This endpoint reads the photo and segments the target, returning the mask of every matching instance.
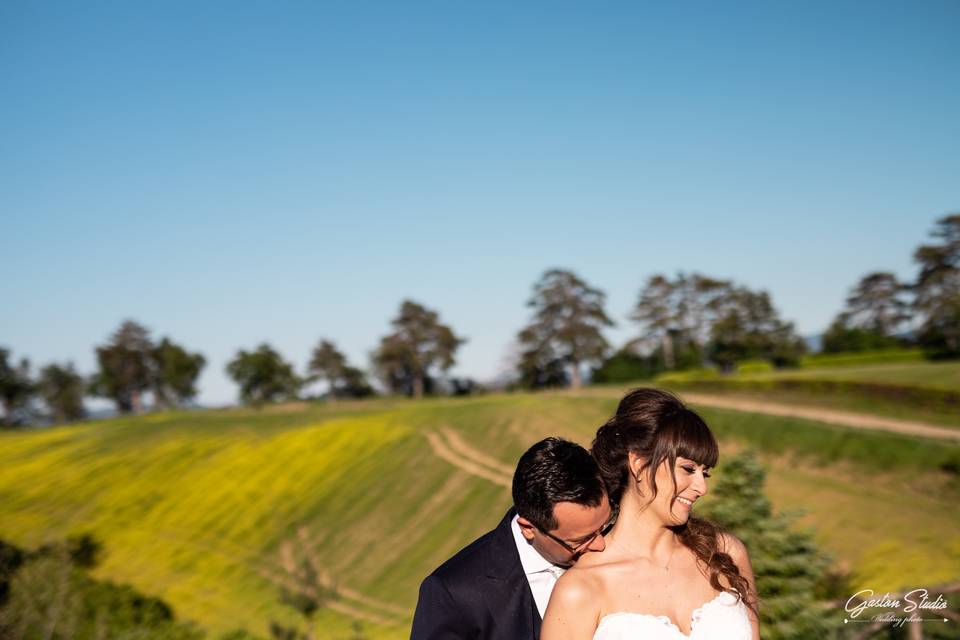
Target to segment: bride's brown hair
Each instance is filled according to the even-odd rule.
[[[621,400],[613,417],[600,427],[592,444],[591,452],[596,460],[607,488],[610,501],[618,507],[627,486],[632,479],[628,466],[629,454],[633,453],[646,461],[640,472],[646,473],[655,498],[658,490],[654,476],[663,461],[668,461],[675,498],[677,494],[676,480],[673,474],[677,457],[686,458],[708,467],[715,467],[719,457],[719,449],[715,438],[702,418],[671,393],[651,388],[640,388],[630,392]],[[732,558],[721,546],[721,530],[709,521],[691,516],[685,524],[671,527],[682,544],[694,552],[699,564],[708,572],[711,586],[716,590],[731,592],[756,612],[756,598]],[[720,583],[720,575],[726,578],[729,588]]]

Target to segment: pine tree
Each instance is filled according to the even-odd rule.
[[[581,387],[581,364],[599,365],[610,347],[600,330],[614,324],[604,311],[605,293],[592,287],[569,270],[552,269],[546,272],[534,286],[534,292],[526,305],[535,310],[530,324],[519,332],[518,339],[523,351],[519,365],[519,373],[524,380],[543,378],[556,379],[558,367],[569,366],[571,387]]]
[[[113,400],[119,413],[139,413],[142,409],[142,394],[149,390],[154,376],[151,353],[153,346],[148,330],[143,326],[131,320],[126,320],[112,335],[108,343],[95,348],[100,371],[94,376],[92,387],[93,394]]]
[[[31,378],[29,361],[23,358],[18,366],[8,362],[11,355],[8,349],[0,347],[0,406],[3,410],[3,419],[0,424],[10,426],[25,422],[29,419],[29,407],[31,399],[35,391],[35,384]]]
[[[816,599],[828,576],[829,558],[817,549],[810,532],[795,529],[793,518],[783,514],[774,515],[771,504],[762,491],[766,474],[759,462],[750,454],[741,454],[723,463],[717,482],[711,490],[711,499],[704,506],[704,516],[736,536],[744,543],[750,554],[760,601],[761,630],[764,640],[805,640],[811,638],[823,639],[836,637],[843,617],[832,610],[833,604]]]
[[[37,386],[39,394],[51,415],[56,423],[71,422],[82,419],[85,415],[83,400],[85,392],[85,381],[74,369],[72,362],[62,366],[54,363],[44,367],[41,371]]]
[[[397,315],[391,322],[394,332],[382,338],[379,346],[372,355],[372,365],[388,389],[396,393],[403,392],[420,399],[428,391],[432,372],[444,372],[454,365],[456,351],[467,339],[456,336],[451,327],[441,322],[437,312],[410,300],[404,300]]]
[[[920,266],[920,272],[913,287],[915,293],[914,308],[922,320],[918,335],[919,342],[930,355],[939,358],[960,358],[960,213],[946,216],[937,221],[937,228],[930,234],[941,242],[918,247],[914,254],[914,259]]]

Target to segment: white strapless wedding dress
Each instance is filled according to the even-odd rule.
[[[690,636],[685,634],[667,617],[634,612],[619,612],[606,615],[601,619],[593,637],[596,640],[751,640],[752,631],[746,606],[735,596],[727,592],[720,592],[715,598],[693,611],[692,615]]]

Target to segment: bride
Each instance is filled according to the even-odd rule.
[[[605,551],[586,554],[558,582],[544,617],[540,640],[673,640],[686,638],[700,640],[759,640],[756,588],[747,550],[737,538],[690,514],[697,500],[707,493],[707,479],[718,458],[718,444],[704,421],[672,394],[654,389],[636,389],[622,399],[614,416],[598,430],[592,449],[608,487],[610,501],[619,505],[619,519],[605,539]]]

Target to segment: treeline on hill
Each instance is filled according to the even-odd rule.
[[[535,285],[527,305],[533,311],[528,325],[517,333],[514,388],[580,387],[585,367],[591,367],[593,382],[616,382],[643,379],[666,370],[680,370],[712,365],[727,373],[746,361],[763,360],[775,367],[795,366],[807,348],[792,324],[781,318],[768,292],[702,274],[653,275],[644,283],[630,316],[640,334],[613,352],[602,331],[615,323],[604,310],[605,294],[568,270],[551,269]],[[119,413],[140,412],[147,393],[158,408],[188,404],[196,395],[196,382],[206,362],[202,355],[189,352],[166,337],[156,344],[145,327],[128,320],[96,352],[99,370],[87,380],[70,365],[49,364],[35,378],[26,359],[14,365],[10,351],[0,348],[0,393],[6,425],[30,422],[40,412],[56,423],[76,420],[84,416],[83,397],[88,394],[113,400]],[[960,357],[960,213],[940,218],[931,234],[935,242],[916,248],[913,258],[920,268],[914,281],[905,284],[886,271],[867,274],[853,287],[843,309],[823,337],[823,351],[830,353],[919,345],[932,359]],[[438,312],[406,299],[370,357],[370,370],[385,392],[418,398],[432,393],[468,394],[477,388],[472,380],[445,377],[465,339],[441,321]],[[309,383],[324,381],[327,399],[364,397],[375,393],[366,372],[350,364],[334,342],[322,338],[314,349],[306,371],[301,375],[269,343],[238,352],[225,368],[238,385],[242,402],[254,404],[299,398]]]

